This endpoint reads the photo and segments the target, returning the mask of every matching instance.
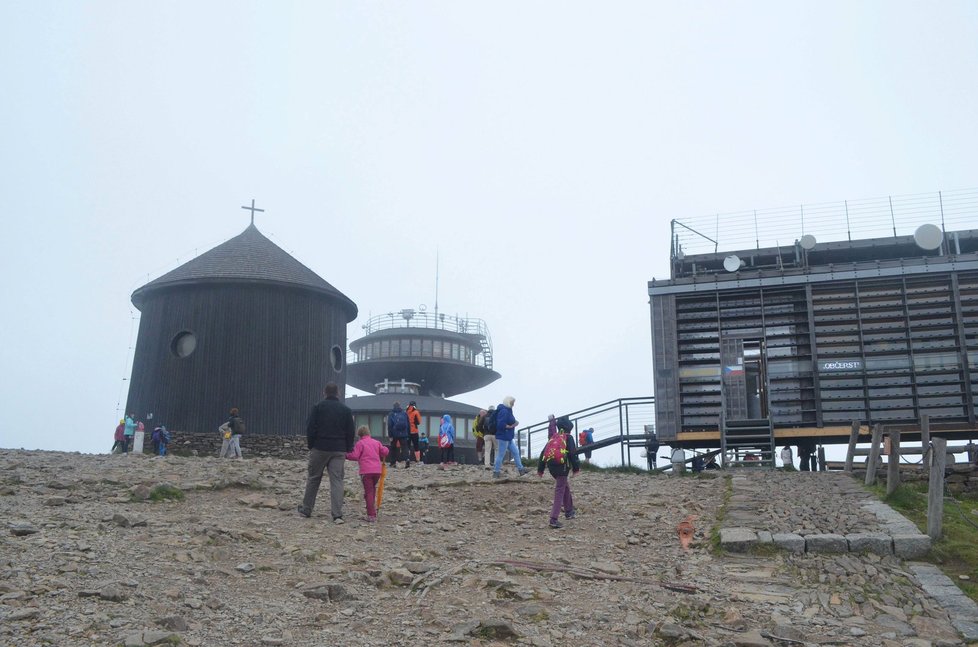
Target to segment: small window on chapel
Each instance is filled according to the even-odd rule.
[[[343,369],[344,360],[342,348],[338,345],[333,345],[330,351],[329,357],[331,366],[335,372],[341,372]]]
[[[194,351],[196,347],[196,337],[191,331],[182,331],[175,335],[171,343],[170,348],[173,355],[179,358],[185,358],[190,356]]]

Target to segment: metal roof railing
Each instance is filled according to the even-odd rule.
[[[820,242],[912,235],[919,226],[927,223],[936,225],[946,232],[974,228],[978,222],[978,188],[904,195],[724,213],[672,220],[671,256],[703,254],[790,245],[806,234],[813,235]]]
[[[477,318],[453,316],[442,313],[430,313],[425,310],[404,309],[370,317],[362,326],[365,336],[381,330],[404,328],[443,330],[455,333],[475,335],[479,337],[482,348],[483,363],[486,368],[492,369],[493,361],[492,342],[489,330],[484,320]],[[348,358],[353,354],[348,352]]]

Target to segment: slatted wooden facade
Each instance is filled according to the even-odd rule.
[[[356,315],[356,305],[322,280],[288,274],[292,265],[310,271],[254,230],[215,248],[217,258],[197,257],[189,271],[183,267],[134,292],[133,300],[142,312],[126,410],[145,420],[152,413],[152,425],[163,424],[174,430],[217,434],[217,427],[227,419],[230,407],[238,407],[250,434],[291,435],[303,433],[305,420],[310,408],[321,399],[324,384],[332,380],[345,387],[346,326]],[[174,344],[178,335],[192,333],[196,345],[188,355]]]
[[[737,251],[751,263],[734,274],[722,270],[723,253],[683,258],[685,265],[672,280],[649,283],[653,336],[657,429],[660,440],[673,440],[681,432],[717,429],[722,413],[729,419],[769,417],[775,428],[817,428],[848,425],[853,420],[868,424],[912,424],[926,414],[933,423],[974,430],[978,416],[978,231],[957,232],[954,253],[923,253],[909,237],[855,241],[825,245],[803,257],[792,248]],[[753,414],[742,409],[735,382],[744,380],[744,343],[753,340],[762,368],[764,410]],[[735,352],[724,353],[724,343],[735,344]],[[784,260],[803,259],[792,266]]]

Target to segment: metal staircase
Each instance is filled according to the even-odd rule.
[[[726,420],[721,417],[721,448],[724,467],[775,467],[775,443],[773,431],[773,424],[769,418],[734,420]]]
[[[491,343],[488,338],[486,333],[479,337],[483,355],[484,358],[485,368],[492,370],[493,363]]]

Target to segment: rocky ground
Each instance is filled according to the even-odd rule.
[[[473,466],[402,468],[390,471],[378,524],[366,524],[356,465],[347,464],[345,525],[332,524],[325,485],[311,520],[295,513],[304,483],[304,463],[274,459],[223,461],[211,458],[103,456],[0,450],[0,514],[8,528],[0,537],[0,645],[372,645],[441,643],[549,645],[961,645],[944,611],[924,593],[903,561],[872,555],[716,555],[711,550],[709,534],[725,504],[730,485],[722,473],[680,477],[585,472],[571,480],[578,516],[558,531],[546,526],[554,486],[550,476],[491,479],[489,471]],[[859,527],[861,519],[844,511],[833,483],[844,475],[825,472],[790,481],[772,472],[772,500],[766,514],[783,519],[786,528],[831,531],[839,522]],[[680,549],[675,526],[691,514],[697,531],[689,553]],[[799,496],[807,502],[803,512],[792,512]]]

